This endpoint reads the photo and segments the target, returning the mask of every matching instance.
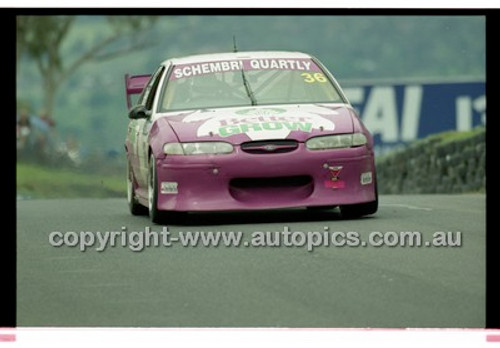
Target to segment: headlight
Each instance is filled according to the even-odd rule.
[[[163,149],[165,154],[170,155],[191,155],[214,154],[227,154],[233,152],[233,147],[231,144],[224,142],[199,142],[197,143],[169,143],[165,144]]]
[[[366,136],[362,133],[355,133],[351,134],[347,134],[315,137],[310,139],[306,141],[306,147],[311,150],[317,150],[328,149],[353,147],[365,145],[367,142]]]

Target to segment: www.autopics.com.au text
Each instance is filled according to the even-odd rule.
[[[320,247],[460,247],[462,243],[462,232],[456,231],[437,231],[425,234],[418,231],[388,231],[384,232],[376,231],[362,233],[354,231],[330,231],[329,227],[325,226],[322,231],[292,231],[286,226],[280,231],[255,231],[247,234],[241,231],[179,231],[175,233],[170,232],[167,226],[162,227],[161,231],[154,231],[148,226],[142,231],[128,231],[126,227],[122,226],[120,231],[77,231],[69,231],[65,232],[55,231],[50,232],[48,238],[51,246],[77,248],[82,252],[91,249],[101,253],[110,247],[123,247],[138,252],[151,247],[171,247],[178,245],[185,247],[292,247],[306,248],[308,252]]]

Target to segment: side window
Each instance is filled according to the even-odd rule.
[[[151,77],[148,83],[144,89],[138,100],[138,104],[146,106],[147,109],[151,109],[152,103],[154,99],[154,93],[161,77],[164,68],[162,65]]]

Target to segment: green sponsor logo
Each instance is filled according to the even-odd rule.
[[[258,132],[267,131],[275,131],[283,129],[286,129],[290,131],[297,131],[312,132],[312,123],[308,122],[263,122],[261,123],[252,123],[237,125],[227,125],[219,128],[219,132],[220,136],[225,137],[238,134],[245,133],[252,131]]]

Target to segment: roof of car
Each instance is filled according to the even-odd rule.
[[[301,52],[279,51],[249,51],[243,52],[218,53],[194,55],[183,57],[168,59],[163,62],[163,64],[170,62],[175,65],[182,64],[189,64],[214,61],[221,61],[239,59],[267,59],[271,58],[294,59],[298,59],[311,58],[311,56]]]

